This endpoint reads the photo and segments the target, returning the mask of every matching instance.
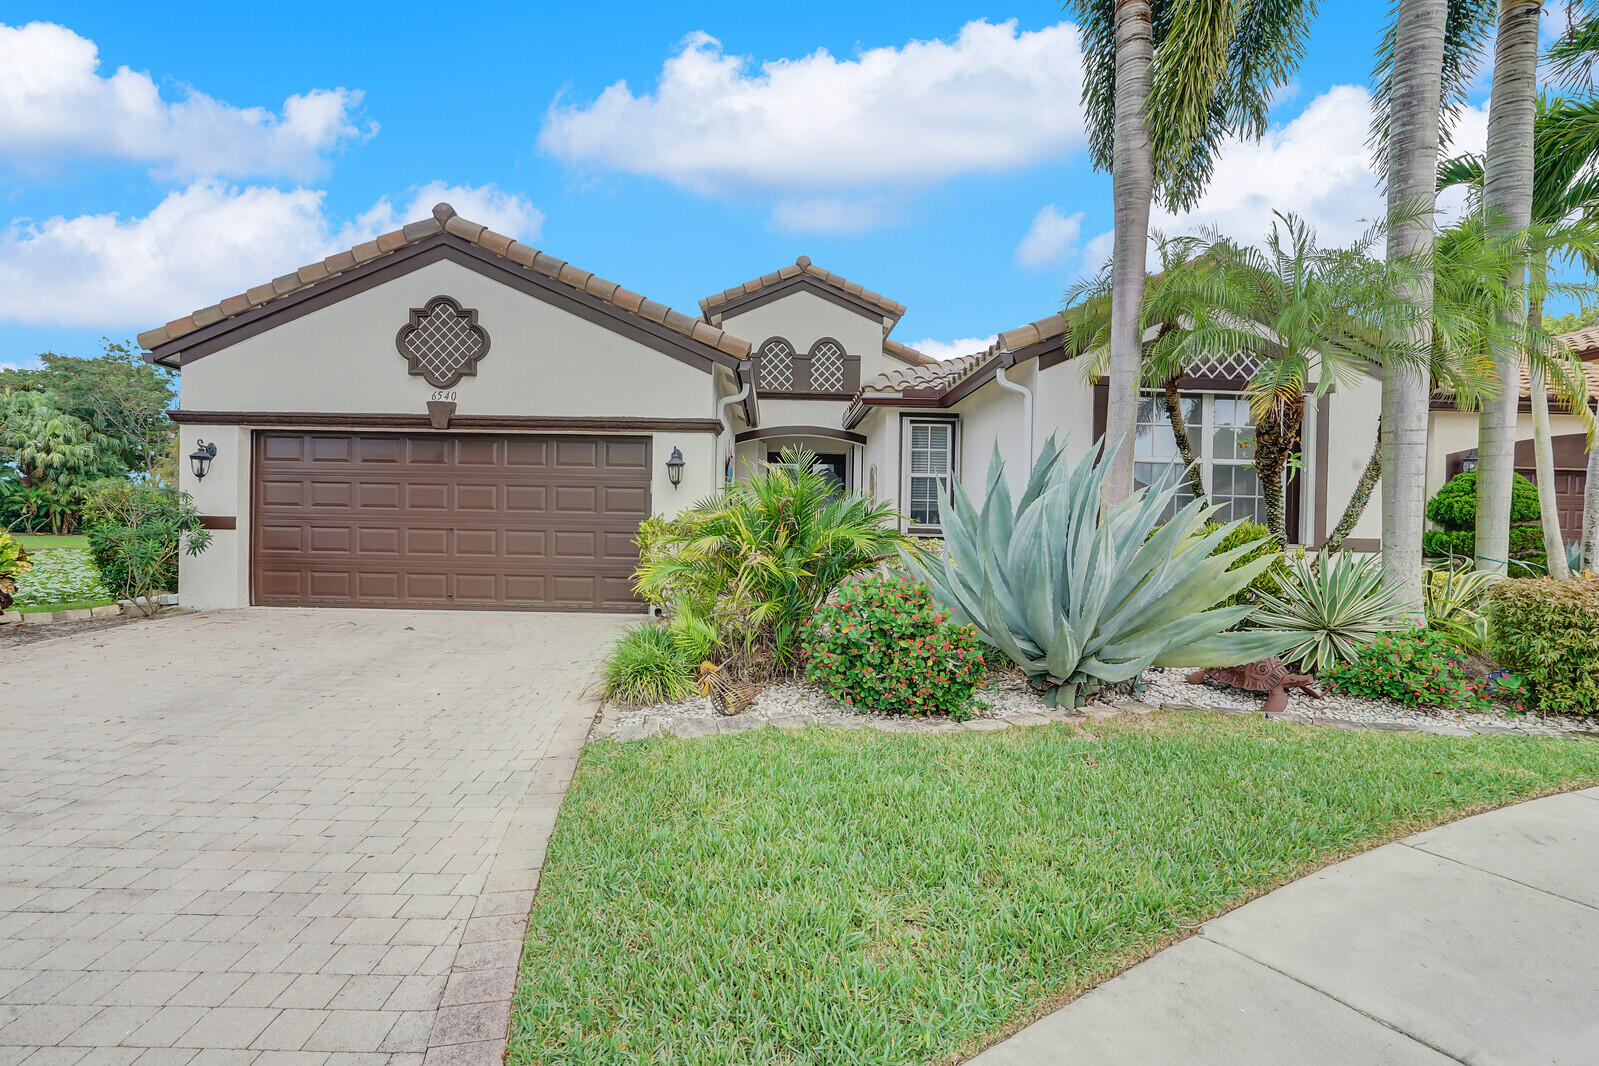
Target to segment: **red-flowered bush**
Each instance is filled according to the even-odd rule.
[[[1440,705],[1485,711],[1499,697],[1513,700],[1520,683],[1512,678],[1489,680],[1471,675],[1458,648],[1443,635],[1422,628],[1409,632],[1381,635],[1361,649],[1355,662],[1339,664],[1321,674],[1321,679],[1329,690],[1359,697],[1392,699],[1410,705]],[[1514,702],[1515,711],[1525,709],[1519,702]]]
[[[841,583],[834,598],[811,616],[804,630],[804,659],[807,679],[825,688],[833,697],[858,708],[892,714],[945,715],[959,720],[970,716],[973,694],[985,681],[986,668],[973,627],[949,624],[947,611],[935,606],[927,586],[911,577],[861,577]]]

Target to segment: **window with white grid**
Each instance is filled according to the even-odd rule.
[[[939,527],[941,523],[941,505],[948,496],[948,486],[954,475],[953,463],[955,425],[950,422],[912,421],[907,424],[906,464],[907,478],[906,513],[913,526]]]
[[[1264,500],[1254,466],[1254,428],[1247,397],[1232,394],[1182,393],[1179,399],[1180,411],[1210,503],[1224,507],[1221,520],[1245,519],[1263,523],[1266,518]],[[1164,487],[1177,482],[1180,486],[1163,515],[1168,518],[1194,498],[1176,446],[1176,440],[1164,399],[1158,391],[1140,395],[1134,453],[1134,480],[1139,487]]]

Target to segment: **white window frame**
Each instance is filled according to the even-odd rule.
[[[958,417],[905,416],[901,419],[901,509],[908,532],[940,535],[942,531],[942,509],[951,503],[953,496],[953,486],[959,475],[960,423]],[[940,496],[940,522],[931,524],[915,522],[911,517],[911,488],[913,479],[911,456],[913,429],[919,426],[941,427],[949,432],[949,469]],[[931,475],[919,475],[914,478],[925,478]]]
[[[1206,495],[1212,495],[1214,482],[1213,471],[1217,465],[1254,468],[1254,456],[1242,458],[1217,458],[1214,453],[1215,403],[1216,399],[1243,400],[1246,394],[1233,390],[1182,390],[1180,398],[1198,398],[1200,402],[1200,419],[1197,424],[1189,423],[1187,427],[1190,443],[1195,446],[1195,456]],[[1155,424],[1169,426],[1169,420],[1166,416],[1164,397],[1162,390],[1143,389],[1139,396],[1153,398],[1159,418]],[[1168,461],[1176,468],[1181,462],[1181,455],[1176,455],[1167,460],[1154,456],[1138,455],[1135,444],[1134,463],[1151,463]],[[1263,501],[1263,494],[1255,498]]]

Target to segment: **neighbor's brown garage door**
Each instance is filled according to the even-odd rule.
[[[632,538],[649,510],[649,441],[640,437],[433,435],[259,432],[255,450],[252,567],[253,602],[259,605],[505,609],[630,609],[638,606],[629,586],[637,554]]]

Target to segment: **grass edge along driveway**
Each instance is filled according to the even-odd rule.
[[[1599,743],[1552,739],[1436,736],[1319,729],[1238,716],[1167,713],[1144,719],[976,734],[913,736],[853,730],[760,731],[704,740],[594,743],[585,750],[556,828],[531,918],[512,1015],[508,1063],[880,1064],[954,1061],[1187,934],[1194,926],[1325,863],[1440,822],[1535,795],[1599,782]]]

